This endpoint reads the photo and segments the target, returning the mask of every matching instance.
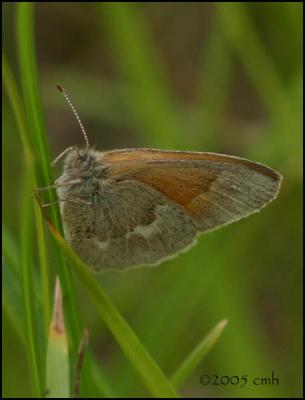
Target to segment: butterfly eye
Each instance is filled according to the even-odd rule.
[[[90,162],[89,157],[85,156],[81,156],[79,159],[79,163],[80,167],[85,168],[89,168],[90,164]]]

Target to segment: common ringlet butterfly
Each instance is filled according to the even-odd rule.
[[[86,143],[86,148],[69,147],[54,160],[53,165],[65,154],[63,173],[55,183],[59,199],[66,240],[70,243],[81,258],[97,271],[110,268],[115,269],[124,269],[132,266],[155,265],[167,258],[187,249],[195,243],[198,235],[238,220],[259,210],[270,202],[277,196],[282,179],[281,175],[265,165],[240,158],[226,155],[205,152],[171,151],[141,148],[126,149],[101,152],[90,148],[88,138],[78,115],[70,100],[62,87],[58,84],[58,89],[62,92],[73,111],[81,127]]]

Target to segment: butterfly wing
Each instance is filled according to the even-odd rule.
[[[176,254],[194,243],[197,231],[189,215],[185,213],[181,207],[170,201],[161,193],[138,181],[125,179],[115,182],[103,182],[99,187],[99,200],[89,205],[83,203],[65,202],[62,206],[62,212],[64,224],[65,237],[81,258],[98,271],[104,269],[114,268],[122,269],[138,265],[154,265],[167,258]]]
[[[137,265],[152,265],[187,248],[194,243],[197,233],[206,231],[234,221],[257,211],[275,198],[280,186],[281,176],[271,169],[263,165],[239,158],[210,153],[178,152],[143,149],[129,149],[102,153],[93,151],[92,156],[102,172],[103,177],[98,180],[94,177],[64,190],[73,193],[72,202],[64,201],[61,208],[66,238],[82,259],[98,270],[106,268],[125,268]],[[82,199],[84,193],[89,196],[90,204],[74,201],[78,198]]]
[[[161,193],[174,203],[179,205],[192,219],[198,230],[202,232],[210,230],[243,218],[259,210],[275,198],[278,192],[282,178],[277,172],[264,165],[236,157],[212,153],[164,151],[149,149],[126,149],[104,153],[103,162],[109,169],[110,177],[118,182],[126,180],[140,182]]]

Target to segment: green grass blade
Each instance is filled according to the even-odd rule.
[[[160,368],[155,362],[129,326],[111,302],[107,295],[101,287],[86,264],[82,262],[76,254],[48,219],[47,221],[50,231],[66,255],[71,260],[75,271],[94,303],[100,316],[104,321],[116,339],[123,351],[142,379],[153,396],[158,397],[179,397],[177,393]]]
[[[17,39],[21,81],[22,83],[24,101],[26,108],[29,129],[26,133],[28,146],[32,149],[35,149],[35,173],[37,176],[36,182],[43,186],[47,186],[52,182],[52,178],[50,168],[50,159],[47,146],[47,136],[43,121],[43,116],[41,103],[38,89],[37,72],[35,57],[33,23],[33,3],[19,3],[17,7]],[[68,300],[66,304],[69,309],[67,321],[69,328],[71,342],[76,354],[77,348],[81,333],[80,326],[80,322],[75,307],[76,302],[71,283],[71,274],[63,258],[54,246],[58,261],[57,265],[62,284],[62,288],[65,296]],[[42,277],[43,281],[44,293],[49,292],[49,282],[46,264],[40,262]],[[52,207],[51,212],[53,220],[57,228],[61,230],[60,216],[58,207]],[[38,227],[38,238],[42,236],[42,229],[40,225]],[[49,193],[51,202],[54,198],[54,190]],[[45,302],[50,298],[49,294],[44,294]],[[44,249],[44,245],[40,242],[39,249]]]
[[[26,345],[26,341],[24,333],[23,305],[21,293],[21,286],[19,281],[19,277],[9,261],[8,257],[4,254],[3,258],[2,267],[2,305],[3,309],[6,313],[9,320],[14,328],[16,334],[25,348]]]
[[[233,59],[231,49],[227,46],[227,42],[218,15],[215,14],[212,29],[209,35],[207,45],[203,47],[203,64],[201,70],[201,80],[199,84],[199,103],[195,110],[195,116],[198,126],[198,144],[204,147],[205,151],[213,151],[221,142],[221,134],[220,130],[224,121],[225,113],[225,108],[227,103],[232,81]]]
[[[27,345],[25,333],[23,328],[24,326],[23,300],[20,277],[20,266],[18,266],[19,254],[19,250],[13,238],[5,225],[3,227],[3,270],[2,274],[3,282],[3,291],[2,295],[3,309],[11,323],[18,337],[25,348]],[[93,385],[98,395],[107,398],[119,397],[114,389],[106,379],[97,363],[89,352],[88,356],[90,364],[90,372],[92,376]],[[33,271],[34,275],[35,304],[38,305],[41,297],[41,293],[37,271]],[[39,313],[37,305],[36,309],[36,314]],[[83,377],[82,379],[82,387],[83,385]]]
[[[51,184],[52,179],[49,156],[47,149],[46,137],[41,104],[39,100],[39,95],[37,75],[37,70],[35,60],[35,51],[33,37],[33,3],[18,3],[16,13],[16,23],[17,41],[18,57],[23,95],[28,127],[27,137],[32,149],[35,150],[35,161],[33,174],[35,177],[35,185]],[[37,236],[39,243],[38,249],[39,253],[39,264],[41,275],[41,282],[43,297],[43,306],[46,331],[50,315],[50,289],[49,274],[47,262],[46,246],[44,238],[43,225],[38,215],[36,207],[35,211],[36,221]],[[54,193],[50,193],[51,199],[54,199]],[[58,215],[54,216],[58,221]],[[55,209],[52,214],[55,214]]]
[[[31,222],[32,214],[33,200],[28,194],[28,189],[30,186],[31,178],[27,169],[25,169],[24,178],[24,184],[23,195],[20,200],[20,210],[22,210],[20,231],[21,255],[21,264],[22,282],[23,298],[25,322],[26,336],[27,346],[26,346],[31,375],[34,394],[34,397],[41,397],[42,393],[42,360],[39,351],[39,334],[37,330],[36,319],[37,315],[35,311],[34,300],[33,260],[31,255],[32,241]]]
[[[52,184],[52,176],[50,166],[50,159],[47,147],[47,142],[46,138],[42,107],[40,97],[38,79],[38,73],[36,63],[34,42],[33,38],[34,36],[33,11],[34,3],[27,2],[17,4],[16,24],[17,38],[17,47],[23,97],[29,126],[31,129],[31,133],[29,139],[35,152],[35,158],[37,161],[36,167],[39,169],[36,171],[38,178],[38,184],[48,185]]]
[[[35,177],[33,171],[33,161],[31,153],[30,146],[28,142],[27,127],[21,100],[19,96],[15,79],[6,59],[3,56],[3,79],[6,90],[16,118],[19,133],[24,150],[25,160],[25,176],[22,194],[19,207],[21,211],[20,218],[21,223],[20,232],[20,251],[21,275],[23,296],[26,334],[25,335],[27,346],[26,346],[29,365],[30,365],[34,393],[38,397],[41,393],[42,388],[41,377],[42,365],[41,358],[39,354],[39,339],[41,336],[37,330],[37,324],[34,300],[35,299],[34,290],[32,246],[32,241],[33,233],[31,227],[31,213],[33,205],[33,200],[30,194],[35,181]],[[41,216],[37,215],[41,221]]]
[[[228,321],[226,320],[222,320],[211,330],[207,336],[202,339],[202,340],[188,356],[177,369],[172,378],[172,382],[175,387],[179,386],[183,383],[202,360],[215,344],[222,333]]]
[[[35,173],[37,177],[36,183],[45,186],[53,183],[50,168],[50,159],[46,141],[47,136],[43,121],[43,116],[41,102],[38,89],[37,72],[35,57],[33,23],[33,3],[24,3],[19,3],[17,7],[17,38],[19,54],[20,73],[23,91],[23,96],[27,114],[30,134],[26,133],[28,146],[32,149],[35,149],[35,158],[37,158],[35,165]],[[81,333],[79,320],[73,304],[76,304],[71,282],[71,274],[66,264],[56,248],[58,258],[58,271],[61,277],[62,287],[65,297],[70,298],[67,303],[71,307],[68,314],[68,324],[71,329],[71,338],[73,346],[76,351]],[[51,214],[54,222],[57,228],[62,231],[60,216],[58,207],[51,207]],[[50,191],[50,200],[54,200],[54,191]],[[50,285],[45,282],[45,288]]]
[[[135,126],[142,133],[139,137],[151,146],[160,146],[172,148],[178,146],[179,142],[187,145],[189,140],[183,133],[180,117],[179,108],[168,88],[161,62],[145,24],[141,9],[140,4],[103,2],[97,5],[101,23],[107,29],[109,46],[113,51],[113,58],[122,77],[126,79],[130,86],[129,99],[129,105],[130,113],[133,117]]]
[[[7,60],[6,56],[2,52],[2,74],[4,86],[11,104],[18,127],[18,131],[24,152],[24,156],[26,161],[29,166],[33,169],[33,159],[31,151],[31,147],[28,138],[25,114],[24,113],[22,101],[19,95],[15,78]]]
[[[22,272],[19,264],[20,262],[20,251],[13,237],[5,224],[3,227],[3,256],[2,275],[3,283],[2,281],[3,291],[2,295],[4,310],[7,312],[8,318],[11,322],[17,335],[24,346],[26,346],[26,338],[24,330],[25,323],[23,310],[24,306],[23,304],[22,281]],[[35,313],[37,314],[39,310],[41,294],[37,273],[34,269],[33,274],[33,284]]]
[[[34,18],[33,13],[34,3],[17,3],[17,45],[18,50],[20,74],[22,85],[24,102],[26,106],[27,118],[29,129],[27,132],[27,138],[30,148],[35,150],[35,171],[37,174],[37,182],[42,186],[46,186],[52,182],[52,176],[50,168],[50,159],[47,144],[47,135],[45,127],[40,96],[38,88],[39,86],[38,82],[34,40]],[[81,337],[81,325],[77,307],[76,297],[72,285],[72,281],[71,272],[67,265],[65,260],[56,244],[52,243],[52,255],[57,261],[56,266],[61,282],[63,293],[65,299],[66,321],[69,334],[69,338],[72,349],[72,357],[76,355],[79,341]],[[90,370],[85,364],[84,368],[83,387],[88,395],[92,386],[92,382]],[[50,211],[55,225],[62,233],[62,228],[59,208],[54,206]],[[43,288],[50,287],[47,275],[47,266],[40,260],[40,266],[42,275],[43,283]],[[42,231],[39,225],[38,234],[38,238],[42,238]],[[55,197],[55,193],[51,191],[49,195],[51,201]],[[44,288],[45,307],[47,309],[46,302],[47,294]],[[92,357],[89,356],[90,363],[94,362]],[[39,245],[39,250],[43,249],[43,246]],[[104,392],[107,393],[106,387]]]
[[[5,224],[4,223],[2,227],[2,231],[3,261],[4,261],[9,264],[11,269],[16,273],[17,277],[17,281],[19,281],[19,279],[20,269],[18,265],[18,261],[20,258],[19,248],[18,248],[14,238]]]
[[[59,280],[57,277],[55,287],[53,313],[53,317],[50,326],[47,354],[46,369],[46,397],[51,398],[70,398],[70,388],[69,365],[68,343],[64,320],[62,300],[62,294]]]
[[[15,78],[4,54],[3,57],[3,80],[17,123],[18,131],[24,152],[25,166],[30,176],[30,182],[28,188],[28,196],[31,196],[32,189],[37,186],[36,183],[37,182],[34,164],[34,161],[29,140],[27,124],[21,98],[20,98]],[[49,297],[49,293],[47,261],[46,249],[43,231],[43,225],[40,212],[35,204],[35,212],[34,210],[37,233],[38,249],[40,270],[41,272],[41,284],[42,290],[44,323],[45,327],[45,333],[47,333],[47,327],[49,319],[49,312],[50,308]]]
[[[245,4],[241,2],[235,2],[225,6],[221,3],[217,3],[217,11],[223,27],[228,43],[236,53],[243,64],[245,71],[252,82],[254,88],[260,98],[263,105],[270,118],[273,127],[272,131],[268,133],[263,148],[265,152],[264,157],[267,159],[273,159],[280,165],[287,160],[286,154],[288,152],[292,154],[298,154],[299,142],[291,139],[297,137],[291,134],[293,129],[297,135],[300,129],[298,122],[298,111],[294,110],[291,100],[286,91],[283,81],[275,67],[274,63],[258,36],[255,28]],[[280,131],[282,140],[277,140]],[[258,149],[254,149],[255,154]]]

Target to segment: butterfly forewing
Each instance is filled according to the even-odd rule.
[[[108,164],[112,179],[119,181],[126,180],[133,180],[143,183],[160,192],[173,202],[180,205],[192,218],[196,227],[200,231],[210,230],[244,217],[262,208],[276,196],[281,182],[281,176],[270,168],[244,159],[211,153],[175,152],[141,149],[120,150],[105,153],[103,161]]]

